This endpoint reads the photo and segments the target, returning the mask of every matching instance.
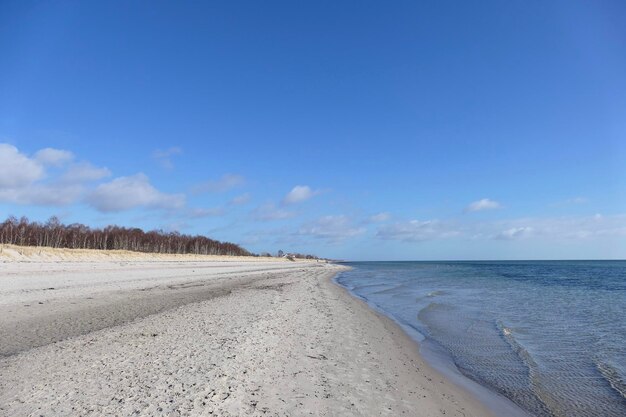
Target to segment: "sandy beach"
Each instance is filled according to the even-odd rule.
[[[396,326],[331,281],[345,267],[318,262],[295,262],[263,259],[171,258],[137,254],[112,256],[89,252],[78,255],[55,253],[49,249],[42,253],[5,256],[0,264],[0,416],[129,415],[199,416],[286,415],[490,416],[490,412],[463,389],[445,379],[422,360],[413,341]]]

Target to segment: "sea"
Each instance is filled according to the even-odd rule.
[[[420,346],[428,345],[447,358],[464,377],[513,402],[530,414],[541,417],[626,417],[626,261],[461,261],[455,262],[358,262],[346,263],[353,268],[337,276],[336,282],[406,328],[420,341]]]

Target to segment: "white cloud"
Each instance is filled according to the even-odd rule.
[[[411,241],[422,241],[455,237],[461,235],[461,231],[456,228],[453,224],[436,220],[418,221],[420,220],[411,220],[407,222],[398,222],[393,224],[381,226],[378,230],[376,236],[381,239],[388,240]]]
[[[297,185],[285,196],[283,200],[283,204],[290,204],[299,203],[310,199],[320,192],[312,190],[309,186],[304,185]]]
[[[461,224],[455,222],[433,220],[423,221],[414,220],[379,226],[376,236],[381,239],[411,242],[452,238],[457,238],[471,240],[506,240],[533,239],[547,241],[564,241],[587,240],[610,237],[626,237],[626,215],[602,216],[597,214],[592,216],[562,217],[552,218],[524,218],[499,221]]]
[[[360,235],[364,233],[365,229],[354,225],[346,215],[330,215],[322,217],[315,221],[302,226],[296,234],[300,236],[310,236],[316,238],[325,240],[329,242],[336,243],[352,237]]]
[[[381,223],[387,221],[391,218],[390,214],[386,212],[382,212],[371,216],[367,219],[367,222],[372,223]]]
[[[87,162],[80,162],[82,163],[72,164],[61,177],[61,182],[72,183],[76,183],[94,181],[111,176],[111,171],[104,167],[100,168],[94,166]]]
[[[107,168],[97,168],[86,162],[72,164],[64,171],[53,170],[51,179],[48,175],[47,167],[62,167],[75,158],[70,151],[46,148],[35,153],[33,157],[29,157],[20,152],[16,147],[8,144],[0,144],[0,201],[19,204],[46,205],[62,206],[74,203],[82,196],[86,188],[80,183],[102,178],[110,174]]]
[[[113,212],[127,210],[138,207],[142,207],[156,209],[175,209],[183,207],[185,203],[185,197],[181,194],[166,194],[159,191],[151,185],[147,176],[141,173],[133,176],[123,177],[116,178],[110,182],[100,185],[92,192],[88,195],[86,200],[88,204],[102,212]]]
[[[201,193],[210,192],[224,192],[242,185],[245,183],[245,179],[243,176],[235,174],[226,174],[217,180],[212,180],[206,181],[193,187],[192,191],[197,194]]]
[[[167,232],[180,232],[182,230],[190,228],[191,226],[189,223],[182,221],[178,222],[174,222],[161,226],[161,229]]]
[[[213,217],[220,216],[224,214],[224,209],[221,207],[215,207],[211,208],[195,208],[190,210],[190,217],[195,218]]]
[[[74,156],[72,152],[50,148],[41,149],[31,157],[22,153],[14,146],[7,144],[0,144],[0,201],[5,202],[28,205],[59,206],[71,204],[83,198],[92,206],[101,211],[118,211],[141,206],[149,208],[178,208],[184,206],[184,194],[164,194],[154,188],[145,175],[141,174],[130,177],[122,177],[97,187],[89,194],[86,183],[104,178],[112,174],[108,169],[94,166],[87,161],[72,163]],[[55,169],[48,171],[50,167],[63,169]]]
[[[267,244],[267,240],[260,236],[253,233],[249,233],[241,239],[240,239],[239,243],[242,245],[255,245],[259,243],[263,243]]]
[[[610,237],[626,237],[626,215],[603,216],[599,214],[589,216],[575,216],[551,218],[534,218],[518,219],[505,222],[499,222],[495,225],[502,227],[502,231],[495,233],[493,237],[497,239],[505,239],[510,240],[522,238],[532,238],[563,241],[582,240],[589,240]]]
[[[44,184],[40,182],[46,175],[44,163],[50,165],[66,160],[71,153],[48,148],[36,153],[36,157],[31,158],[19,152],[17,148],[8,144],[0,144],[0,201],[19,204],[48,205],[60,206],[72,203],[77,199],[83,190],[81,186],[63,186],[59,184]]]
[[[503,231],[499,233],[495,236],[496,239],[507,240],[511,240],[518,239],[531,236],[533,231],[533,227],[513,227]]]
[[[7,190],[27,186],[40,179],[44,176],[45,171],[42,165],[37,161],[28,157],[20,152],[16,147],[8,144],[0,144],[0,190]]]
[[[589,202],[589,200],[585,197],[577,196],[579,197],[575,197],[568,199],[564,200],[551,204],[552,207],[570,206],[575,205],[581,205],[585,204]]]
[[[579,197],[576,197],[566,200],[565,203],[570,204],[584,204],[588,202],[588,199],[584,197]]]
[[[248,192],[244,194],[240,195],[233,198],[230,203],[232,205],[241,205],[245,204],[249,202],[251,198],[251,196]]]
[[[64,185],[54,184],[50,185],[32,184],[24,187],[9,189],[0,189],[0,201],[4,201],[19,204],[26,205],[30,204],[35,205],[44,205],[61,206],[70,204],[76,201],[84,191],[84,187],[77,185]]]
[[[245,232],[242,240],[239,241],[242,243],[251,244],[262,243],[266,245],[271,243],[276,242],[276,240],[285,236],[289,236],[292,231],[286,226],[282,226],[277,228],[256,230],[252,230]]]
[[[268,203],[260,206],[255,209],[252,213],[252,217],[256,220],[265,221],[282,220],[294,217],[296,213],[289,211],[277,207],[272,203]]]
[[[496,201],[486,198],[473,202],[468,206],[465,209],[466,212],[473,212],[486,210],[497,209],[502,207],[500,203]]]
[[[52,148],[46,148],[35,152],[34,159],[43,165],[46,166],[60,167],[74,159],[73,153],[69,151],[56,149]]]
[[[162,168],[170,170],[174,168],[173,162],[172,161],[172,157],[183,153],[181,148],[177,147],[171,147],[165,150],[157,149],[152,152],[152,157]]]

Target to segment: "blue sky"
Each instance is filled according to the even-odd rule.
[[[23,215],[40,221],[57,214],[64,222],[81,222],[94,226],[114,224],[197,233],[239,243],[252,251],[298,251],[345,259],[467,259],[626,258],[626,25],[626,4],[620,1],[349,2],[8,2],[0,7],[0,216]]]

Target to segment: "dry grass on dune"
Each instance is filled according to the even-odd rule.
[[[157,261],[161,262],[166,261],[180,262],[185,261],[226,261],[249,262],[290,262],[284,258],[244,256],[207,255],[149,253],[120,250],[71,249],[0,244],[0,262],[92,262],[115,261]]]

